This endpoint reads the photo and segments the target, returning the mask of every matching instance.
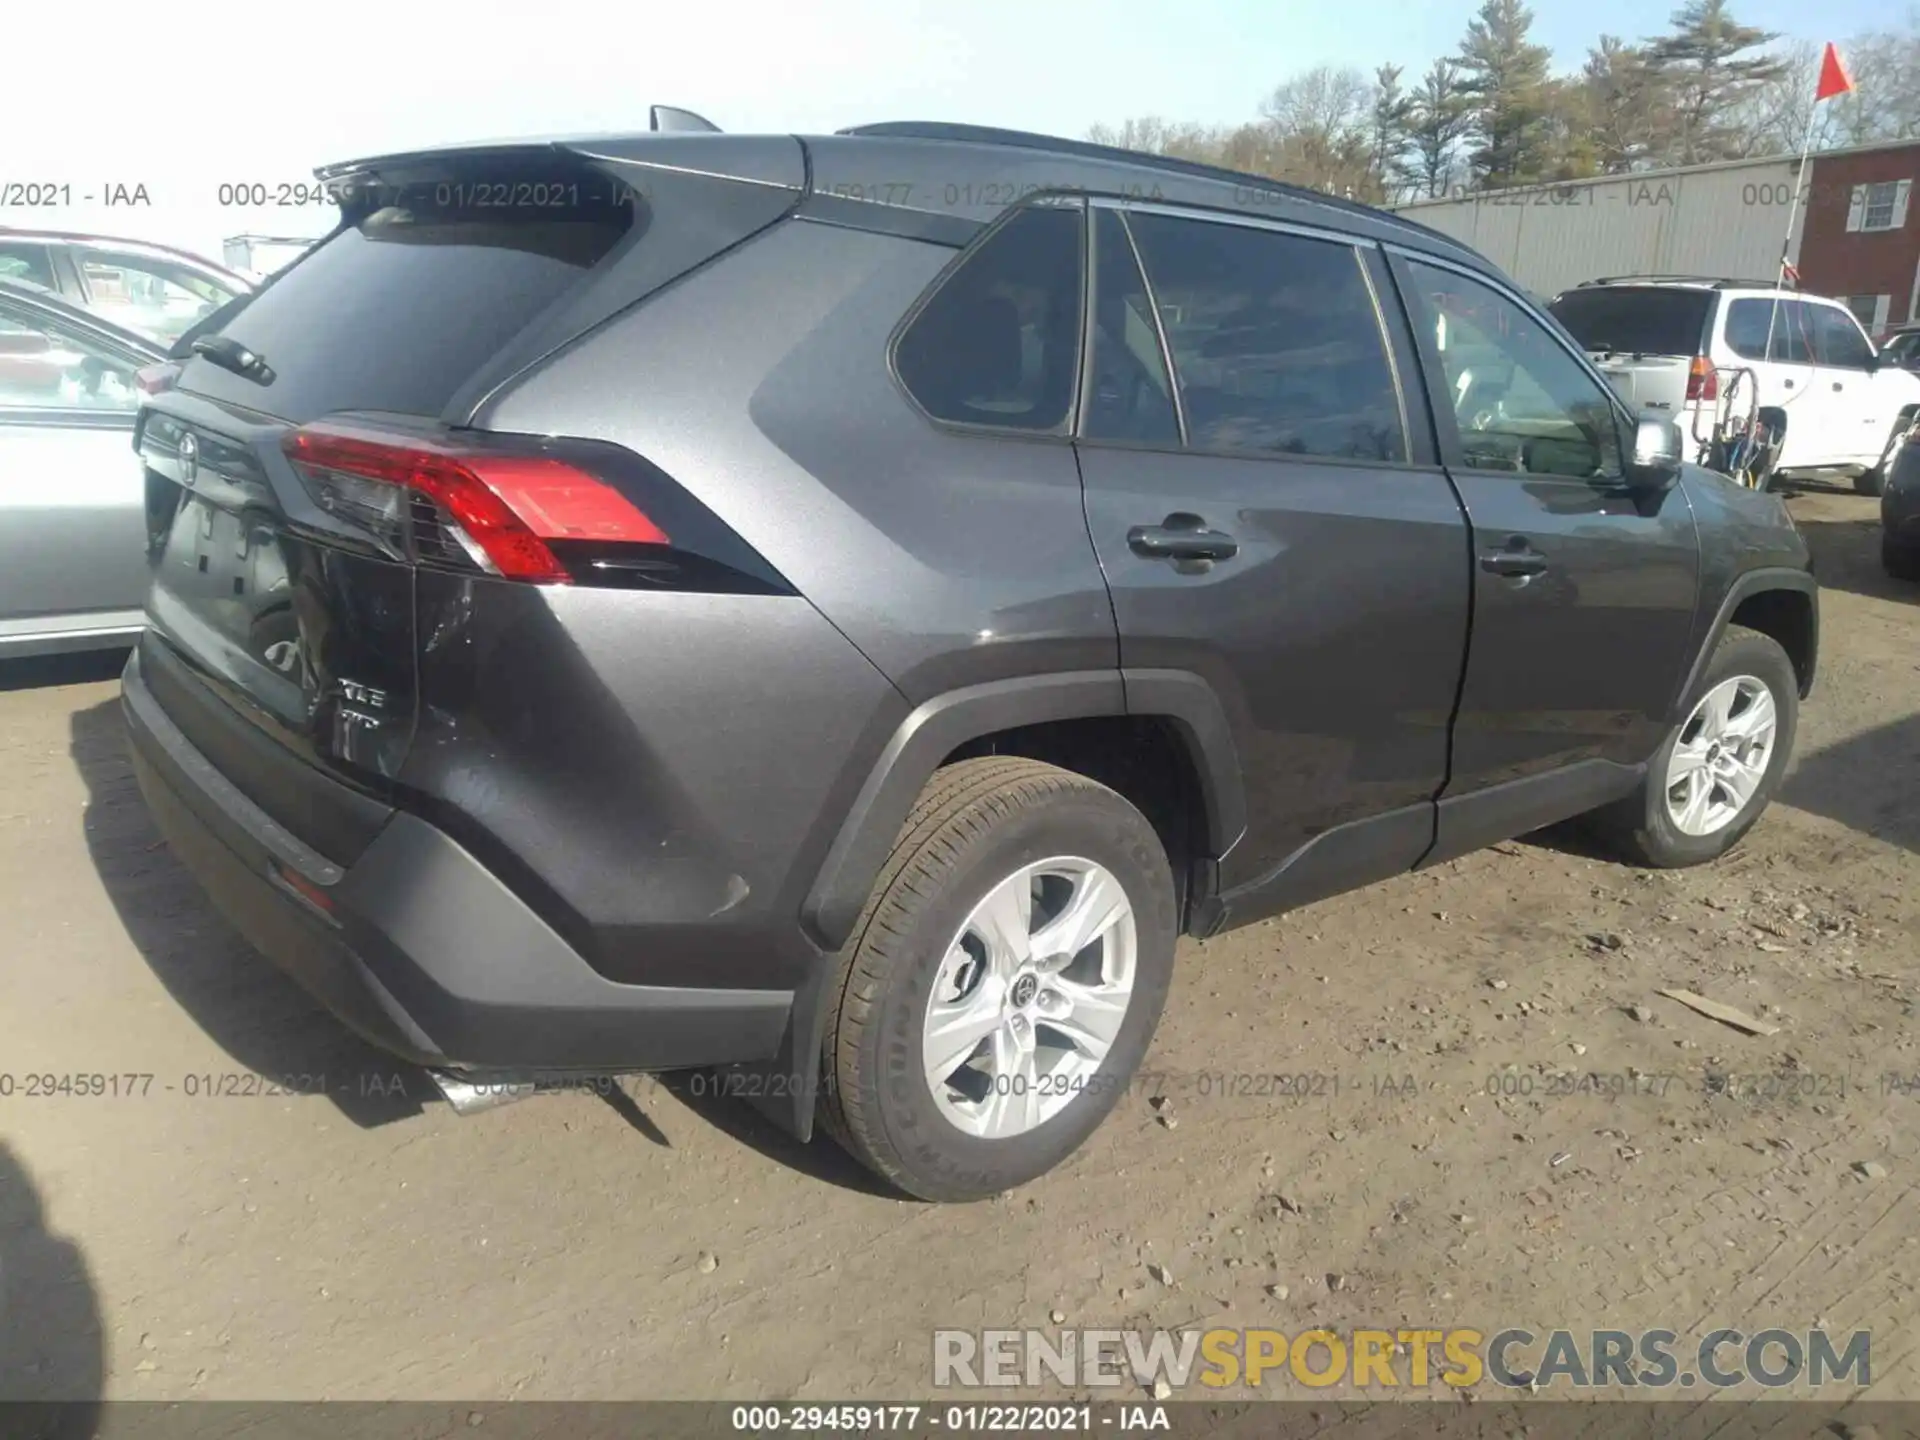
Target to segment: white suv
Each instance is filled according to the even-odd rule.
[[[1861,493],[1877,494],[1887,458],[1920,409],[1920,375],[1881,358],[1852,313],[1838,301],[1750,282],[1682,277],[1629,277],[1588,282],[1556,297],[1548,309],[1589,354],[1632,406],[1668,415],[1701,446],[1698,457],[1711,462],[1715,425],[1753,415],[1770,424],[1771,452],[1752,476],[1762,486],[1778,471],[1826,469],[1850,470]]]

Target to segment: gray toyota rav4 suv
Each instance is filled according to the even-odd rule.
[[[341,203],[334,232],[190,345],[177,385],[145,403],[135,441],[147,474],[151,625],[123,677],[139,782],[170,845],[240,931],[368,1039],[433,1071],[453,1097],[582,1076],[703,1066],[804,1138],[819,1121],[888,1182],[928,1200],[979,1198],[1036,1177],[1076,1150],[1114,1105],[1151,1043],[1182,935],[1201,937],[1582,814],[1644,865],[1710,861],[1752,827],[1778,785],[1817,662],[1817,594],[1806,546],[1778,500],[1682,463],[1671,426],[1629,414],[1574,341],[1495,268],[1456,241],[1368,207],[1213,169],[1021,133],[894,123],[816,137],[659,133],[382,156],[321,171]]]

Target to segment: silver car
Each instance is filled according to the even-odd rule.
[[[0,280],[0,660],[34,654],[124,646],[139,635],[148,580],[143,469],[131,447],[141,384],[161,383],[151,367],[165,363],[160,343],[81,309],[36,286]]]
[[[167,344],[230,301],[257,288],[249,279],[184,250],[125,238],[0,226],[0,278],[39,286],[113,324]]]

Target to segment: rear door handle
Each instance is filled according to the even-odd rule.
[[[1547,557],[1532,549],[1531,545],[1517,537],[1503,549],[1484,552],[1480,559],[1481,567],[1490,573],[1508,578],[1525,578],[1543,573],[1550,567]]]
[[[1836,392],[1840,392],[1844,390],[1844,386],[1842,382],[1835,381],[1832,385],[1832,389]]]
[[[1237,542],[1229,535],[1208,528],[1200,516],[1183,513],[1170,514],[1161,525],[1132,527],[1128,533],[1128,545],[1135,553],[1150,558],[1217,561],[1232,558],[1237,552]]]

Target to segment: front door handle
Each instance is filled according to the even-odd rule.
[[[1161,525],[1132,527],[1128,533],[1128,545],[1135,553],[1150,558],[1215,561],[1228,559],[1237,554],[1237,542],[1229,535],[1208,528],[1200,516],[1182,513],[1170,514]]]
[[[1843,391],[1844,387],[1843,383],[1837,381],[1832,383],[1832,388],[1835,392],[1839,392]]]
[[[1524,539],[1516,537],[1505,548],[1483,553],[1480,559],[1481,567],[1488,572],[1507,578],[1525,578],[1541,574],[1550,567],[1547,557],[1534,550]]]

